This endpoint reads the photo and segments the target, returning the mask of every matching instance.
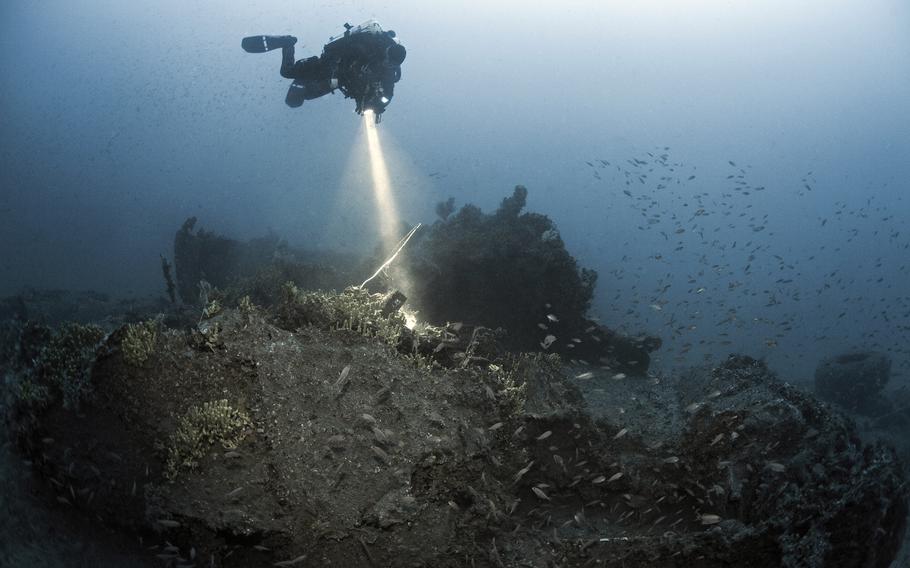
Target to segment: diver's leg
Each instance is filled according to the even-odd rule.
[[[324,74],[324,66],[319,57],[314,56],[294,62],[294,47],[283,49],[283,56],[281,70],[281,74],[284,78],[307,80],[321,79]]]
[[[286,97],[286,104],[291,107],[294,108],[300,107],[306,99],[306,86],[303,80],[295,80],[289,87]]]
[[[293,79],[297,77],[295,73],[295,49],[293,45],[282,47],[282,60],[280,70],[281,77]]]
[[[286,98],[286,104],[294,108],[301,106],[305,100],[311,100],[323,96],[332,92],[333,88],[333,82],[329,79],[295,79],[289,88]]]
[[[331,92],[337,87],[337,82],[332,79],[324,62],[318,57],[311,57],[293,63],[293,52],[291,52],[290,59],[283,62],[282,69],[282,76],[295,79],[289,88],[286,98],[286,105],[293,107],[300,107],[305,100],[315,99]]]

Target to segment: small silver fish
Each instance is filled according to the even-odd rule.
[[[280,567],[287,566],[291,566],[297,564],[301,562],[307,558],[307,553],[290,560],[277,562],[272,565]]]
[[[535,461],[531,461],[527,466],[519,470],[514,477],[514,482],[519,481],[523,476],[529,472]]]
[[[780,473],[786,471],[786,466],[780,463],[776,462],[767,462],[767,467],[772,471]]]
[[[342,370],[339,376],[334,385],[335,389],[340,389],[346,384],[350,371],[350,365],[346,365]]]
[[[566,468],[565,463],[564,464],[564,459],[558,454],[553,454],[553,459],[565,472]]]
[[[543,490],[538,487],[534,486],[536,487],[532,487],[532,490],[537,497],[543,500],[545,500],[549,501],[550,499]]]
[[[374,435],[374,439],[380,444],[383,445],[388,444],[389,440],[389,436],[387,432],[375,426],[371,429]]]
[[[702,514],[699,518],[702,525],[710,525],[719,523],[722,519],[721,517],[715,514]]]
[[[376,446],[371,446],[371,450],[375,457],[388,464],[389,459],[389,455],[385,451],[380,448]]]

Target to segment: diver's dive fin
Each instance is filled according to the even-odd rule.
[[[261,53],[273,50],[292,46],[296,44],[297,38],[293,36],[278,36],[258,35],[246,37],[242,39],[242,48],[249,53]]]
[[[332,92],[333,88],[332,80],[328,79],[315,79],[304,80],[298,79],[293,81],[288,90],[285,103],[289,106],[295,108],[302,105],[305,100],[311,100],[323,96]]]

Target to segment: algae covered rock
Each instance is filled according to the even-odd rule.
[[[508,330],[507,347],[528,350],[536,348],[542,336],[537,324],[546,320],[547,313],[556,314],[568,329],[584,329],[584,319],[592,298],[597,278],[596,271],[581,268],[567,251],[552,221],[542,214],[522,213],[528,190],[517,185],[512,196],[504,199],[499,209],[493,214],[484,214],[474,205],[467,205],[416,235],[404,260],[404,271],[411,276],[414,306],[426,320],[433,322],[460,321],[492,328],[500,327]]]
[[[863,444],[853,422],[805,393],[779,380],[763,363],[745,356],[732,356],[717,366],[693,369],[676,379],[651,382],[619,381],[597,376],[576,381],[585,395],[591,415],[610,436],[600,449],[622,465],[624,476],[614,482],[614,489],[634,496],[628,504],[636,510],[624,524],[630,540],[616,539],[614,550],[604,550],[600,558],[646,566],[867,566],[888,567],[902,541],[907,512],[906,479],[894,450],[879,443]]]
[[[144,553],[184,565],[199,557],[222,567],[286,565],[409,566],[631,565],[642,566],[830,566],[888,566],[905,526],[906,482],[891,449],[861,443],[852,424],[812,398],[778,381],[762,363],[742,356],[674,380],[621,380],[600,367],[576,374],[555,354],[518,354],[496,350],[496,331],[443,327],[438,334],[464,346],[475,364],[444,366],[422,355],[419,334],[403,344],[382,334],[384,296],[357,289],[341,293],[307,292],[289,287],[283,310],[226,308],[196,326],[218,326],[218,348],[194,349],[192,333],[161,327],[153,354],[139,367],[119,355],[125,328],[105,338],[89,368],[93,393],[78,411],[57,401],[41,409],[25,450],[59,503],[120,531],[144,535]]]
[[[18,398],[13,404],[19,407],[38,407],[58,403],[66,408],[79,409],[82,403],[93,396],[93,386],[90,380],[90,370],[95,358],[97,349],[105,334],[98,326],[67,323],[52,331],[46,327],[26,324],[21,327],[19,357],[33,350],[33,357],[20,361],[26,368],[15,380],[15,388],[18,392]]]
[[[312,566],[332,562],[348,566],[368,565],[358,543],[363,540],[375,562],[387,566],[406,553],[435,566],[465,545],[492,511],[504,523],[509,497],[498,490],[526,458],[511,437],[522,421],[524,384],[535,372],[534,358],[513,369],[471,367],[446,371],[417,364],[363,326],[303,325],[292,332],[273,325],[259,313],[227,309],[210,320],[220,324],[223,346],[211,351],[187,349],[188,336],[170,329],[160,333],[155,355],[138,367],[115,355],[122,333],[113,335],[92,368],[92,379],[98,394],[83,414],[50,407],[32,435],[54,441],[40,446],[42,472],[68,505],[109,521],[123,530],[156,531],[186,558],[189,550],[216,558],[218,566],[259,566],[310,554]],[[419,543],[428,544],[425,550],[411,550]],[[450,503],[461,503],[464,510],[456,511]]]
[[[650,363],[649,353],[660,347],[660,340],[652,337],[624,337],[587,318],[597,279],[597,272],[580,266],[567,250],[554,223],[545,215],[524,211],[528,190],[519,184],[491,215],[470,204],[453,213],[454,201],[446,201],[439,209],[440,220],[413,238],[395,271],[407,283],[410,305],[427,321],[440,325],[446,322],[462,322],[473,327],[500,328],[506,332],[499,340],[504,347],[513,351],[551,351],[565,356],[609,366],[617,371],[644,375]]]

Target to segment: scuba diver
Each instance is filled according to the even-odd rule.
[[[286,104],[292,107],[300,107],[305,100],[314,99],[333,92],[338,89],[348,98],[354,98],[356,105],[355,111],[359,114],[369,111],[373,111],[377,124],[393,96],[394,84],[401,79],[401,65],[406,55],[406,49],[398,42],[394,30],[384,31],[375,19],[354,27],[346,22],[343,35],[330,38],[321,55],[295,61],[294,46],[298,39],[293,36],[271,36],[261,35],[242,38],[242,48],[249,53],[260,53],[282,48],[282,60],[280,73],[284,78],[293,79],[286,97]]]

